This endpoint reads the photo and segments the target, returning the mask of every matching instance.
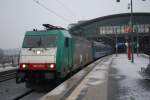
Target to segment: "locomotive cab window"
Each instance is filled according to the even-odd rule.
[[[69,38],[65,38],[65,47],[68,48],[69,44]]]
[[[28,35],[30,36],[25,36],[23,44],[23,48],[43,48],[41,47],[45,48],[49,48],[56,47],[57,36],[55,35]]]

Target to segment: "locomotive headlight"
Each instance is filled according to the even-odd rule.
[[[22,66],[22,68],[26,68],[27,67],[24,63]]]
[[[50,64],[50,68],[53,69],[54,68],[54,64]]]
[[[38,56],[39,55],[41,54],[41,51],[38,51],[36,52]]]
[[[50,64],[49,67],[51,69],[55,69],[55,64]]]

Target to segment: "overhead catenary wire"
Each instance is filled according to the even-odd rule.
[[[77,18],[74,18],[78,20],[78,18],[76,14],[67,6],[59,0],[54,0],[57,2],[66,10],[69,14]]]
[[[65,18],[54,11],[47,7],[43,4],[41,3],[37,0],[33,0],[33,1],[46,10],[51,13],[52,13],[63,20],[67,22],[71,23],[71,21]]]

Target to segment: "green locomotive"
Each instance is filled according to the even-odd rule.
[[[61,79],[65,77],[70,73],[75,70],[80,68],[85,65],[89,63],[93,60],[92,57],[92,43],[89,41],[80,37],[77,37],[70,34],[67,30],[47,24],[43,24],[43,26],[47,29],[43,30],[35,30],[26,32],[21,50],[19,60],[19,68],[17,73],[16,82],[18,83],[22,82],[31,83],[41,82],[47,80],[49,81],[57,79]]]

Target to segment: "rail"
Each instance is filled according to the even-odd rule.
[[[17,76],[16,75],[17,68],[15,69],[8,70],[6,71],[0,72],[0,82],[3,82],[8,80],[13,79]]]
[[[23,98],[28,95],[34,92],[34,90],[30,90],[14,98],[13,100],[21,100],[19,99]]]

